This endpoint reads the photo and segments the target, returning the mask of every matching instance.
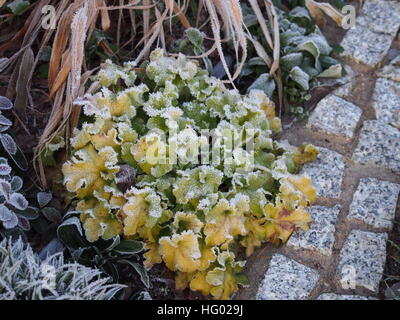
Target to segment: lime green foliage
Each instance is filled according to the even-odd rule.
[[[309,178],[296,174],[304,162],[315,159],[317,152],[313,146],[306,145],[296,149],[273,140],[271,135],[281,129],[280,120],[275,115],[274,105],[261,90],[253,90],[246,96],[240,95],[238,91],[226,89],[223,83],[198,67],[198,62],[189,60],[181,54],[177,58],[166,57],[160,48],[151,53],[143,74],[136,75],[129,63],[121,67],[106,61],[97,77],[102,88],[95,94],[86,96],[78,102],[83,105],[84,114],[91,119],[75,131],[71,143],[73,150],[70,160],[63,165],[64,182],[67,190],[75,194],[77,201],[76,207],[88,242],[110,240],[119,235],[129,240],[145,240],[145,268],[162,262],[176,274],[176,285],[180,290],[187,287],[218,299],[229,299],[241,284],[247,284],[241,272],[245,261],[237,261],[237,249],[242,246],[249,256],[263,241],[285,242],[297,228],[307,229],[311,219],[305,208],[315,201],[316,195]],[[200,134],[202,129],[209,129],[222,134],[228,130],[235,132],[246,141],[254,140],[254,149],[246,149],[246,143],[233,144],[232,157],[223,157],[218,148],[216,153],[221,161],[199,161],[195,148],[197,142],[209,143],[209,139]],[[228,148],[221,140],[213,145]]]

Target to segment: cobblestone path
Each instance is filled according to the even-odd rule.
[[[319,197],[317,203],[310,209],[314,222],[309,231],[299,231],[291,237],[286,246],[275,248],[269,245],[256,251],[248,262],[247,273],[250,279],[250,287],[241,291],[237,298],[244,299],[312,299],[327,300],[354,299],[358,300],[377,299],[385,265],[388,236],[393,227],[400,188],[400,55],[389,57],[388,53],[394,42],[400,26],[400,1],[366,0],[353,28],[348,31],[341,42],[344,52],[340,55],[350,67],[347,83],[319,102],[305,125],[297,125],[285,132],[282,138],[294,145],[309,142],[317,146],[320,152],[318,159],[304,168],[304,172],[313,178]]]

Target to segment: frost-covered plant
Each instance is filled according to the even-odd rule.
[[[181,55],[176,58],[165,56],[160,48],[150,54],[150,59],[139,79],[129,63],[119,67],[107,61],[96,78],[102,89],[93,95],[87,95],[78,102],[83,105],[85,115],[92,118],[75,131],[71,144],[74,151],[70,160],[63,165],[64,182],[68,191],[75,193],[77,199],[76,210],[81,213],[80,217],[87,239],[93,242],[101,238],[105,240],[121,235],[127,239],[140,239],[146,241],[145,266],[150,269],[154,264],[164,262],[167,267],[176,273],[176,287],[182,289],[187,287],[218,299],[228,299],[246,279],[241,274],[245,261],[236,261],[239,247],[245,247],[248,256],[264,241],[285,242],[297,228],[307,229],[311,219],[305,208],[315,201],[316,194],[309,177],[296,174],[305,162],[315,159],[317,151],[311,144],[295,148],[273,140],[271,135],[281,129],[280,120],[275,115],[274,105],[262,91],[254,90],[244,97],[236,90],[227,90],[220,80],[211,77],[194,62]],[[253,149],[246,150],[244,144],[235,145],[231,160],[197,162],[198,156],[192,152],[196,141],[210,142],[200,134],[202,129],[223,132],[226,128],[234,130],[246,141],[254,140]],[[172,158],[176,153],[182,161],[154,161],[149,155]],[[177,133],[165,141],[164,135],[175,129]],[[248,166],[247,159],[254,159],[254,166]],[[221,141],[212,143],[218,146]]]
[[[139,254],[144,250],[144,242],[133,240],[121,240],[119,236],[106,240],[101,239],[93,243],[86,240],[83,232],[79,218],[79,212],[70,211],[66,214],[65,219],[62,224],[58,227],[57,231],[58,237],[69,250],[74,260],[85,265],[97,268],[112,276],[115,282],[118,282],[120,277],[120,269],[121,265],[129,265],[139,276],[141,281],[147,289],[149,286],[149,277],[146,270],[140,260]]]
[[[297,6],[288,12],[280,10],[278,5],[276,9],[279,15],[280,43],[280,67],[282,76],[285,99],[288,103],[289,110],[300,119],[306,115],[302,107],[305,101],[311,99],[310,90],[319,84],[321,79],[328,78],[339,78],[345,73],[340,62],[332,57],[335,50],[331,47],[326,39],[305,7]],[[259,57],[250,58],[240,76],[255,79],[250,88],[257,88],[262,89],[271,97],[277,87],[272,76],[265,73],[266,63]],[[269,48],[266,42],[256,16],[250,7],[243,3],[242,5],[244,16],[244,21],[254,37],[263,43],[264,47]],[[269,18],[265,17],[267,23]]]
[[[11,101],[6,97],[0,96],[0,140],[2,152],[4,152],[6,157],[12,160],[13,163],[21,170],[26,170],[28,165],[25,157],[23,153],[17,144],[14,139],[8,132],[9,129],[12,125],[12,121],[10,120],[2,114],[2,111],[7,111],[12,109],[13,105]]]
[[[1,151],[9,158],[0,157],[0,234],[7,234],[10,230],[17,231],[26,231],[30,230],[30,220],[36,219],[38,214],[35,208],[29,206],[28,201],[22,193],[23,181],[20,177],[14,174],[13,169],[8,162],[8,158],[19,170],[26,170],[27,166],[26,158],[10,134],[6,133],[12,125],[12,121],[3,115],[1,111],[7,111],[13,108],[12,102],[6,97],[0,96],[0,135]]]
[[[36,208],[30,207],[28,202],[24,195],[20,193],[24,181],[18,176],[12,174],[12,169],[9,165],[7,159],[0,157],[0,225],[7,230],[17,228],[27,231],[30,229],[30,225],[29,220],[35,219],[38,216]]]
[[[41,261],[38,255],[33,252],[31,247],[20,239],[14,242],[10,239],[4,239],[0,244],[0,300],[111,300],[125,286],[110,283],[110,278],[105,277],[99,270],[86,267],[76,263],[65,263],[62,253],[50,256],[43,261]]]

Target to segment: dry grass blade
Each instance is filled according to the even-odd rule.
[[[221,44],[220,31],[221,27],[220,24],[214,4],[211,0],[205,0],[205,4],[209,13],[211,20],[211,26],[214,37],[214,40],[225,71],[230,81],[233,82],[233,80],[225,59],[223,51]]]
[[[160,18],[157,22],[149,32],[149,34],[152,33],[152,35],[145,46],[144,47],[138,55],[135,60],[135,63],[138,64],[150,51],[152,45],[160,33],[161,31],[161,25],[166,17],[169,11],[167,8],[163,13]]]
[[[233,79],[237,78],[239,75],[247,59],[247,44],[245,32],[243,27],[244,25],[242,13],[240,5],[238,0],[231,0],[229,4],[230,4],[229,11],[231,18],[234,30],[238,40],[238,42],[242,50],[242,57],[239,66],[237,67],[233,76]],[[238,51],[235,45],[237,60],[239,60],[238,55]]]
[[[184,11],[182,8],[184,7],[183,5],[181,9],[174,0],[164,0],[165,4],[166,2],[167,7],[171,7],[172,5],[172,9],[173,11],[186,29],[191,27],[191,25],[184,13]]]
[[[271,68],[272,64],[272,60],[260,42],[256,40],[250,35],[247,36],[247,37],[252,43],[255,49],[258,56],[263,59],[264,63],[265,62],[269,69]]]
[[[51,100],[60,88],[65,82],[71,70],[72,64],[72,60],[69,49],[63,56],[65,56],[64,63],[62,63],[62,68],[58,72],[55,79],[50,91],[49,97]]]
[[[278,15],[277,15],[273,4],[271,0],[265,0],[265,3],[268,15],[270,17],[273,33],[273,59],[274,59],[270,72],[271,75],[275,74],[279,67],[280,55],[280,35],[279,28]]]
[[[162,23],[160,27],[160,32],[159,41],[161,41],[161,46],[166,52],[166,45],[165,36],[164,27]],[[161,13],[156,6],[155,9],[156,18],[159,20],[161,19]],[[159,46],[158,44],[157,46]]]
[[[19,115],[26,117],[26,107],[28,103],[28,100],[30,92],[31,75],[33,71],[32,68],[34,64],[34,54],[31,48],[27,49],[22,57],[21,63],[19,69],[17,69],[18,73],[18,79],[16,83],[16,97],[14,105],[16,110]]]
[[[101,19],[102,29],[103,31],[107,31],[110,29],[111,23],[111,22],[108,10],[101,10]],[[98,0],[97,3],[97,7],[105,7],[106,5],[105,0]]]
[[[258,22],[260,26],[264,36],[267,42],[271,49],[273,49],[273,43],[271,35],[266,23],[264,17],[258,4],[257,0],[249,0],[250,6],[251,4],[252,9],[256,15],[257,19]]]
[[[150,9],[144,9],[143,12],[143,30],[144,34],[148,34],[150,26]],[[148,6],[149,4],[150,6],[150,0],[143,0],[143,4]],[[145,39],[144,41],[146,45],[148,40],[148,39]]]
[[[331,5],[328,3],[320,3],[313,0],[306,0],[305,4],[311,15],[315,20],[318,25],[320,27],[324,25],[324,17],[323,13],[324,13],[334,20],[337,25],[341,26],[344,18],[344,15],[341,13]]]
[[[62,15],[59,22],[59,26],[55,35],[49,66],[48,79],[49,87],[53,94],[49,94],[52,96],[57,89],[54,89],[56,78],[60,71],[59,69],[62,55],[68,43],[69,36],[69,32],[65,32],[65,30],[68,30],[73,18],[74,6],[71,4],[68,8]],[[67,73],[70,71],[68,69]],[[64,81],[66,79],[65,75]]]
[[[222,1],[218,0],[214,1],[208,0],[204,0],[204,3],[208,11],[211,23],[211,27],[214,38],[213,40],[218,52],[225,72],[226,73],[231,84],[235,87],[233,83],[234,79],[239,75],[247,57],[247,48],[246,35],[243,28],[244,25],[240,5],[237,0]],[[222,43],[220,34],[221,26],[218,16],[219,13],[224,23],[224,28],[226,32],[228,41],[233,34],[233,41],[238,61],[238,48],[241,47],[242,51],[242,58],[238,67],[235,71],[234,75],[232,76],[229,70],[223,51],[221,43]]]
[[[88,25],[88,12],[89,8],[87,4],[84,7],[78,10],[74,17],[72,21],[71,30],[72,35],[71,40],[71,75],[70,73],[71,81],[71,96],[73,99],[76,98],[77,91],[80,85],[81,73],[84,56],[84,46],[86,37],[86,33]]]

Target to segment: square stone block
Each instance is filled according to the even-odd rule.
[[[306,231],[302,230],[298,230],[292,235],[287,243],[287,247],[292,247],[296,249],[307,249],[327,256],[331,256],[335,238],[335,227],[338,214],[341,206],[337,205],[333,207],[313,206],[309,209],[313,220],[309,230]]]
[[[373,107],[375,110],[377,120],[387,124],[396,124],[400,129],[400,82],[394,81],[384,78],[378,78],[375,87],[373,95]]]
[[[400,131],[398,129],[375,120],[371,120],[367,121],[364,121],[360,135],[358,144],[352,156],[352,160],[363,165],[372,165],[390,169],[395,172],[400,172]]]
[[[307,125],[308,128],[319,130],[325,133],[339,136],[345,138],[350,139],[354,136],[354,132],[362,113],[361,109],[353,104],[335,95],[330,95],[319,102],[309,118]]]
[[[341,194],[341,188],[345,167],[344,159],[343,156],[336,152],[322,147],[318,147],[319,154],[316,160],[305,165],[301,172],[311,177],[318,196],[328,198],[339,198]]]
[[[280,254],[275,254],[272,258],[268,269],[258,291],[256,298],[259,300],[303,300],[307,298],[312,290],[315,286],[319,278],[318,272],[306,266],[284,256]]]
[[[332,293],[324,293],[326,294],[322,294],[316,299],[319,300],[377,300],[376,298],[370,297],[361,296],[355,295],[344,295]]]
[[[390,47],[394,37],[391,35],[380,33],[375,33],[368,28],[364,17],[363,16],[357,18],[356,24],[350,29],[347,32],[340,45],[344,48],[344,52],[341,53],[342,56],[365,64],[374,67],[381,62],[386,55]]]
[[[388,238],[387,233],[379,233],[367,232],[359,230],[353,230],[348,236],[340,253],[339,263],[336,270],[339,283],[343,289],[354,290],[358,287],[364,288],[374,292],[378,291],[379,285],[384,269],[386,258],[386,242]]]
[[[390,34],[390,35],[395,36],[400,26],[400,2],[396,0],[385,1],[379,0],[365,0],[361,14],[365,19],[366,24],[370,30],[374,32]]]
[[[349,213],[347,218],[350,220],[357,220],[376,228],[383,228],[392,229],[398,196],[400,189],[400,185],[393,183],[372,178],[364,178],[360,180],[358,188],[354,194]]]

